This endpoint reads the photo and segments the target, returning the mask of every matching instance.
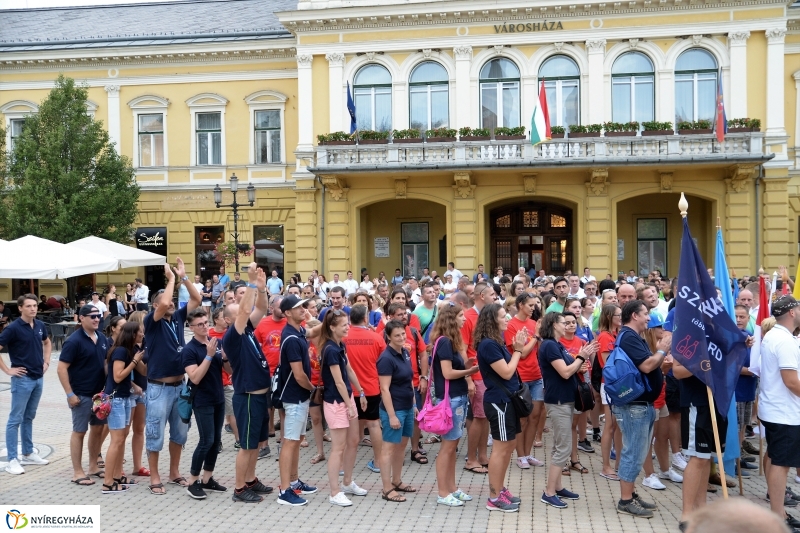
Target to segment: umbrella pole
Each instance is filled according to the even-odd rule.
[[[707,385],[707,391],[711,415],[712,425],[718,462],[720,473],[721,485],[724,499],[728,499],[728,492],[723,459],[723,455],[721,449],[720,439],[718,426],[716,418],[716,410],[713,395],[711,389]]]

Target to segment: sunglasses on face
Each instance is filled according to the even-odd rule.
[[[98,320],[102,317],[101,316],[100,314],[92,314],[88,315],[83,315],[93,320]]]

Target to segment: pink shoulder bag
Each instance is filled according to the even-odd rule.
[[[436,354],[436,349],[441,338],[438,338],[434,346],[429,371],[429,385],[427,389],[425,402],[422,409],[418,414],[417,418],[420,429],[426,432],[443,435],[449,432],[453,426],[452,412],[449,399],[449,380],[444,378],[445,386],[445,390],[443,398],[438,404],[433,405],[431,399],[431,391],[433,379],[433,364]]]

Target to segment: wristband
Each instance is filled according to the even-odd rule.
[[[363,391],[363,389],[360,393],[360,397],[365,397],[365,395]]]
[[[71,392],[66,395],[68,399],[73,396],[75,396],[75,393],[73,392]]]
[[[205,358],[206,361],[212,361],[213,359],[213,357],[208,355],[206,355]]]
[[[228,363],[230,361],[227,359],[222,359],[223,364],[224,363]]]
[[[578,355],[577,354],[576,359],[580,359],[581,361],[586,362],[586,361],[585,357]]]
[[[654,353],[659,354],[659,353],[661,354],[665,356],[666,356],[666,352],[663,350],[658,350]]]
[[[181,279],[181,281],[188,281],[189,279],[190,278],[186,275],[184,275]]]
[[[254,283],[247,283],[247,287],[250,288],[256,289],[257,287],[258,286]]]
[[[267,292],[266,288],[264,291],[260,291],[259,289],[258,293],[262,294],[266,294]]]

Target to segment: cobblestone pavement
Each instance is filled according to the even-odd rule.
[[[293,508],[277,505],[273,494],[259,504],[234,504],[229,496],[233,485],[234,448],[232,435],[223,432],[223,451],[218,460],[215,478],[230,489],[227,494],[211,493],[206,500],[195,501],[175,485],[167,485],[167,496],[152,496],[146,488],[148,478],[136,478],[143,484],[122,495],[100,495],[100,480],[92,487],[79,487],[70,483],[71,469],[68,446],[71,424],[69,412],[53,366],[45,377],[45,388],[34,426],[34,441],[52,447],[48,466],[27,466],[25,475],[16,476],[0,472],[0,507],[15,504],[100,504],[102,511],[102,531],[222,531],[251,530],[258,527],[277,531],[324,532],[346,530],[355,533],[381,531],[412,531],[416,533],[449,531],[468,532],[538,531],[578,533],[601,531],[626,533],[676,531],[680,510],[680,486],[666,481],[667,489],[659,492],[638,486],[637,490],[660,505],[652,520],[638,519],[617,514],[614,506],[619,494],[619,486],[599,476],[601,465],[599,453],[592,454],[580,453],[580,460],[591,472],[584,475],[574,472],[564,479],[564,485],[582,496],[567,509],[557,510],[538,502],[545,483],[546,468],[519,469],[513,463],[509,468],[507,487],[524,500],[519,513],[491,513],[484,507],[489,488],[486,477],[461,470],[462,458],[457,469],[458,487],[476,498],[459,509],[436,505],[435,469],[433,464],[421,465],[405,460],[403,480],[418,488],[418,493],[409,495],[407,503],[389,503],[380,498],[380,476],[365,468],[373,449],[360,446],[354,479],[370,492],[365,498],[353,497],[354,505],[346,509],[328,504],[327,461],[312,466],[309,461],[316,449],[310,431],[311,447],[302,448],[300,466],[301,479],[320,488],[305,507]],[[271,442],[273,456],[258,462],[257,476],[268,485],[277,486],[276,445]],[[745,481],[745,496],[763,506],[766,486],[764,477],[754,476]],[[4,434],[11,394],[0,386],[0,443],[4,443]],[[192,426],[187,445],[181,459],[181,474],[188,475],[191,453],[197,441],[197,430]],[[536,456],[547,462],[550,440],[546,433],[545,447],[536,449]],[[132,458],[129,442],[125,449],[126,472],[130,472]],[[162,473],[167,469],[166,453],[162,453],[161,464]],[[432,445],[428,456],[434,459],[438,445]],[[463,439],[458,453],[462,457],[467,443]]]

